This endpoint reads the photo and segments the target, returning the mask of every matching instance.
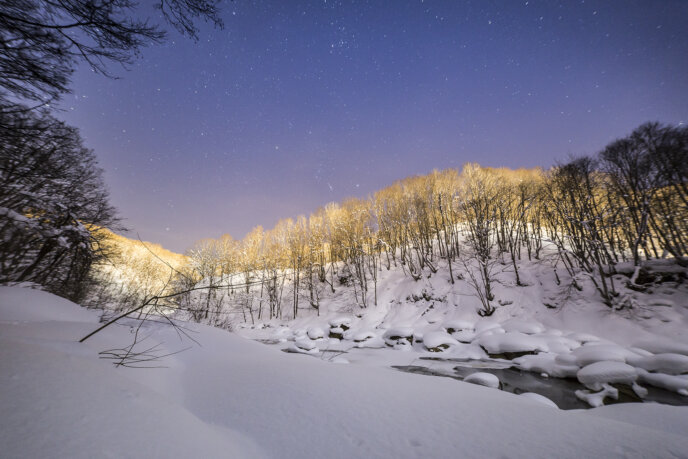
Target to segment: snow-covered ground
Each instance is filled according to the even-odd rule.
[[[355,333],[361,344],[377,340],[385,349],[360,348],[359,361],[334,354],[330,357],[282,353],[278,346],[267,346],[222,330],[196,324],[184,324],[199,345],[180,340],[173,328],[150,322],[143,327],[143,348],[162,342],[159,353],[190,349],[150,363],[167,367],[151,369],[116,368],[107,360],[100,360],[97,352],[130,344],[134,322],[110,327],[80,345],[77,340],[98,326],[98,314],[41,291],[4,286],[0,290],[0,452],[1,457],[271,457],[276,458],[351,457],[688,457],[688,408],[649,403],[616,405],[587,410],[562,411],[536,396],[518,396],[479,384],[495,385],[490,376],[476,377],[478,384],[399,372],[381,365],[378,361],[416,359],[415,345],[400,344],[409,330],[420,335],[416,314],[403,306],[390,317],[390,308],[380,306],[365,319],[356,317],[309,318],[288,328],[267,328],[272,332],[295,335],[292,329],[304,329],[293,342],[316,342],[332,327]],[[542,331],[533,330],[533,321],[506,323],[505,317],[495,317],[501,331],[486,335],[520,333],[507,341],[509,349],[522,338],[531,347],[586,343],[585,336],[553,333],[554,324],[541,319]],[[432,311],[424,315],[428,327],[463,320],[473,325],[471,333],[479,334],[498,327],[469,317],[440,317],[431,323]],[[642,365],[650,375],[654,368],[675,368],[680,358],[647,359],[641,356],[635,364],[625,355],[626,365]],[[451,347],[471,346],[458,339],[429,335],[433,344]],[[394,318],[396,331],[382,336],[374,321]],[[627,378],[626,367],[613,366],[602,367],[601,372]],[[655,350],[674,351],[683,349],[668,341]],[[578,358],[591,358],[574,354],[561,365],[578,365]],[[411,352],[387,348],[385,341],[389,342]],[[609,347],[606,356],[620,356]],[[548,330],[552,336],[549,340],[541,335]],[[400,323],[405,313],[409,323]],[[649,339],[642,334],[633,338]]]

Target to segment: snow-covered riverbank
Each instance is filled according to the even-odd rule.
[[[173,329],[152,322],[144,327],[146,347],[162,342],[160,353],[189,349],[156,362],[168,368],[146,369],[115,368],[106,360],[98,360],[98,352],[130,344],[132,335],[128,325],[110,327],[81,345],[75,341],[97,326],[98,315],[49,294],[33,290],[4,287],[0,289],[0,413],[0,447],[4,457],[368,457],[686,457],[688,449],[688,408],[651,404],[626,404],[581,411],[561,411],[534,399],[448,379],[409,374],[373,365],[341,365],[304,355],[287,355],[276,348],[248,340],[226,331],[195,324],[185,324],[200,345],[180,341]]]

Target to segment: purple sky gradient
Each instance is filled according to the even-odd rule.
[[[107,79],[83,67],[74,75],[73,93],[62,100],[63,119],[80,128],[88,146],[96,150],[115,204],[131,233],[182,253],[198,239],[229,233],[237,239],[258,224],[270,229],[278,219],[306,214],[327,203],[351,196],[362,197],[403,177],[473,162],[488,166],[548,167],[570,155],[592,154],[647,120],[676,124],[688,122],[688,3],[684,1],[423,1],[322,2],[237,0],[223,4],[224,31],[202,26],[198,44],[172,33],[164,45],[148,47],[130,71],[111,68],[121,79]]]

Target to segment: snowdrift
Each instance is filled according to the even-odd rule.
[[[346,458],[477,457],[688,457],[688,409],[641,403],[579,412],[557,410],[533,398],[517,396],[478,385],[414,375],[366,365],[337,365],[305,355],[290,355],[219,329],[195,324],[184,324],[199,343],[158,363],[167,368],[145,369],[114,368],[108,361],[98,359],[98,351],[130,344],[132,322],[108,328],[83,344],[75,342],[97,326],[98,314],[40,291],[3,286],[0,290],[0,446],[3,457],[258,457],[289,458],[318,457]],[[162,352],[176,352],[191,345],[180,341],[174,330],[152,322],[143,327],[147,345],[162,343]]]

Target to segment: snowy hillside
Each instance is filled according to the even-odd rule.
[[[0,448],[3,457],[347,457],[688,457],[688,408],[653,404],[626,404],[581,411],[562,411],[542,403],[536,396],[518,396],[487,387],[448,379],[414,375],[380,367],[374,359],[343,365],[305,355],[291,355],[225,331],[197,324],[186,324],[199,345],[180,340],[173,329],[153,322],[143,326],[145,348],[161,342],[160,353],[189,349],[153,363],[167,367],[152,369],[115,368],[107,360],[98,360],[98,352],[130,344],[133,323],[110,327],[82,344],[76,341],[97,326],[98,314],[41,291],[4,286],[0,290],[0,413]],[[311,318],[309,333],[318,341],[317,318]],[[390,356],[409,356],[413,353],[384,350]],[[409,312],[408,325],[416,327],[419,319]],[[409,308],[398,308],[394,317],[400,320]],[[377,310],[381,320],[390,309],[381,305]],[[553,327],[554,314],[541,320]],[[350,320],[346,318],[332,324],[340,328]],[[351,319],[349,330],[353,331],[358,319]],[[511,322],[517,329],[525,325]]]

